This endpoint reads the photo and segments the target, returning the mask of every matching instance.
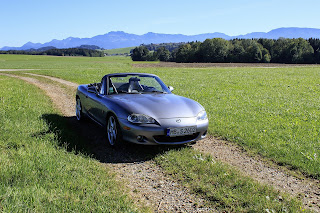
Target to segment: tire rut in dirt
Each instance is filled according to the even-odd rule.
[[[243,175],[248,176],[263,184],[271,185],[276,189],[290,194],[293,196],[298,196],[302,200],[305,207],[320,213],[320,181],[308,178],[300,179],[288,174],[285,169],[270,162],[266,163],[262,158],[258,156],[252,157],[236,145],[226,141],[215,139],[210,137],[206,139],[198,142],[197,144],[193,145],[193,148],[202,152],[212,155],[216,159],[234,167],[236,169],[240,171]]]

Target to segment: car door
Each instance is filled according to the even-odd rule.
[[[101,86],[97,91],[97,93],[93,94],[90,95],[91,104],[90,105],[90,114],[94,120],[95,120],[102,125],[105,125],[106,114],[107,110],[105,99],[106,99],[105,92],[106,84],[104,79],[102,79]]]
[[[103,95],[102,95],[98,93],[89,93],[88,96],[88,105],[87,103],[88,109],[88,114],[96,121],[101,124],[104,122],[101,122],[102,118],[102,108],[103,108],[101,103],[103,99]]]

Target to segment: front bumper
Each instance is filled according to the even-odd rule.
[[[190,143],[197,141],[206,137],[208,126],[208,120],[195,122],[195,118],[175,118],[173,119],[165,119],[160,122],[161,126],[153,124],[143,124],[139,125],[130,123],[127,119],[119,119],[119,123],[121,127],[123,140],[130,142],[139,144],[152,145],[161,145],[159,144],[168,145],[174,145]],[[172,137],[167,136],[167,129],[169,128],[184,127],[188,126],[197,126],[197,132],[191,135]],[[182,120],[182,122],[178,124],[175,120]]]

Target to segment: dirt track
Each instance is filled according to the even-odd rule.
[[[198,212],[203,212],[202,206],[204,202],[202,199],[194,197],[188,190],[171,180],[152,162],[152,158],[157,154],[169,148],[167,147],[147,147],[130,144],[120,150],[115,150],[107,146],[101,129],[91,122],[83,124],[76,122],[74,114],[74,97],[67,94],[67,92],[56,84],[46,84],[34,78],[5,74],[5,75],[19,78],[35,85],[46,92],[51,99],[54,105],[61,111],[64,116],[72,125],[75,131],[84,138],[94,157],[107,166],[113,168],[119,178],[125,181],[133,197],[135,197],[137,202],[142,202],[152,207],[155,212],[162,212],[166,211],[173,212],[177,211]],[[277,189],[301,198],[306,206],[320,213],[320,181],[306,178],[299,179],[286,173],[284,168],[278,166],[270,163],[266,163],[259,157],[250,157],[243,151],[239,147],[228,142],[210,137],[193,145],[193,148],[210,154],[217,159],[227,163],[233,166],[239,170],[245,175],[249,176],[258,181],[265,184],[271,185]],[[32,74],[33,76],[46,78],[58,82],[67,86],[71,89],[76,89],[76,84],[57,78]]]

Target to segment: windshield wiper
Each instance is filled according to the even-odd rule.
[[[156,93],[162,93],[166,94],[168,92],[166,92],[155,90],[149,92]]]

